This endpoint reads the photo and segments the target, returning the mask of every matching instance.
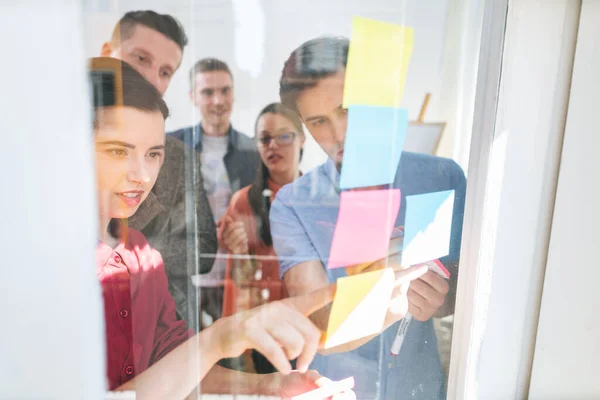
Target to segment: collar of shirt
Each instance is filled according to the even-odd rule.
[[[122,258],[127,252],[125,243],[121,240],[114,249],[99,240],[96,250],[96,273],[99,278],[103,273],[103,269],[107,264],[116,265],[124,265],[126,266],[130,263]]]
[[[117,224],[117,230],[119,238],[117,245],[113,248],[98,239],[96,251],[96,269],[97,273],[101,273],[103,268],[106,264],[119,265],[123,265],[130,274],[136,272],[129,269],[136,264],[135,256],[133,256],[135,244],[131,240],[130,233],[132,230],[128,228],[128,224],[122,220],[118,219],[114,219],[110,222]],[[139,232],[138,235],[142,236]]]
[[[195,149],[201,152],[202,150],[202,137],[204,133],[202,128],[202,124],[200,123],[193,128],[194,133],[194,137]],[[228,146],[228,152],[237,146],[238,142],[238,137],[239,133],[234,129],[230,123],[229,128],[227,135],[229,139]]]
[[[322,171],[329,180],[339,194],[340,188],[340,179],[341,175],[336,166],[334,161],[332,159],[328,158],[326,162],[322,166]]]

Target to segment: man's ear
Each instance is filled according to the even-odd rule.
[[[189,91],[189,96],[192,103],[195,104],[195,100],[194,91],[195,90],[191,89]]]
[[[111,43],[109,42],[104,42],[101,48],[100,56],[105,57],[110,57],[113,51],[113,47]]]

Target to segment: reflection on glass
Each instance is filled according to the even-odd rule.
[[[220,341],[173,352],[181,362],[199,352],[220,367],[195,372],[188,364],[169,364],[184,372],[189,392],[279,394],[288,389],[298,393],[317,387],[313,378],[283,378],[275,372],[309,366],[336,382],[352,376],[357,399],[445,398],[446,384],[467,180],[459,164],[449,158],[468,147],[443,120],[449,116],[442,108],[462,98],[456,86],[452,95],[442,78],[462,59],[448,50],[445,35],[448,6],[444,0],[437,6],[379,0],[374,2],[311,2],[310,8],[291,3],[257,2],[169,3],[170,16],[147,11],[133,12],[135,3],[122,10],[86,11],[88,52],[125,60],[164,95],[172,115],[167,119],[162,168],[131,216],[127,225],[142,232],[164,261],[168,293],[156,290],[155,298],[173,298],[176,316],[204,338],[221,331]],[[441,224],[440,210],[418,196],[449,191],[454,197],[446,213],[452,223]],[[314,338],[332,329],[350,334],[333,347],[321,342],[317,355]],[[418,263],[402,259],[407,234],[420,245]],[[141,356],[132,351],[132,377],[163,359],[163,352],[137,368]],[[394,281],[391,296],[378,297],[382,275]],[[370,197],[379,194],[378,219],[374,217]],[[434,123],[425,123],[425,111],[439,119]],[[338,300],[333,300],[335,282],[340,282]],[[393,268],[393,274],[372,273],[383,268]],[[136,377],[138,390],[145,374]],[[343,263],[332,263],[333,252]],[[207,372],[203,385],[193,389]],[[372,332],[367,336],[355,335],[359,331]]]

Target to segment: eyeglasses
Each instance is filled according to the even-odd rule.
[[[273,139],[278,146],[288,146],[292,144],[297,134],[293,132],[289,132],[274,136],[262,136],[258,138],[259,143],[264,147],[268,147]]]

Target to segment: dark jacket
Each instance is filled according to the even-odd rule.
[[[202,176],[200,172],[200,157],[176,139],[167,136],[165,147],[165,159],[156,183],[149,195],[129,221],[130,226],[142,232],[146,237],[151,246],[161,253],[164,263],[169,285],[169,290],[175,301],[179,318],[185,319],[189,327],[198,330],[198,314],[196,296],[196,291],[191,282],[190,276],[210,271],[218,245],[214,221],[204,188]]]
[[[253,183],[255,178],[260,159],[254,140],[230,127],[229,134],[229,143],[228,150],[224,158],[224,162],[227,170],[229,180],[233,194],[242,188]],[[196,124],[198,125],[187,127],[167,134],[184,142],[188,147],[196,149],[198,152],[202,152],[202,138],[203,132],[200,124]]]

